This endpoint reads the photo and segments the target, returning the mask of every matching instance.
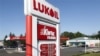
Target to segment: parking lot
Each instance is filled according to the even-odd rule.
[[[85,48],[84,50],[84,47],[61,47],[60,50],[61,55],[59,56],[71,56],[84,52]],[[10,49],[4,50],[5,49],[0,49],[0,56],[25,56],[25,52],[15,52],[15,50],[14,49]],[[89,49],[93,49],[91,48],[86,48]]]
[[[79,48],[75,47],[65,47],[61,48],[61,56],[71,56],[84,52],[84,48],[82,47],[77,47]]]
[[[16,52],[13,51],[15,50],[8,50],[0,49],[0,56],[25,56],[25,52],[20,52],[22,53]]]

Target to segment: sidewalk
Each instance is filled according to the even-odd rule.
[[[19,53],[26,52],[21,49],[15,48],[8,48],[4,50],[8,53]]]
[[[100,52],[100,48],[92,48],[90,49],[85,50],[88,52]]]

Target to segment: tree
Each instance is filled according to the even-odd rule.
[[[99,38],[100,40],[100,31],[98,31],[97,38]]]
[[[85,35],[79,32],[76,32],[75,35],[75,37],[83,37]]]
[[[7,42],[6,38],[9,36],[5,35],[4,40],[3,44],[4,42],[4,46],[7,46]]]
[[[15,37],[15,34],[10,32],[9,37]]]
[[[75,37],[74,34],[75,33],[64,31],[66,32],[64,32],[60,35],[64,37],[69,37],[71,39]]]
[[[20,34],[20,37],[23,37],[23,34]]]
[[[62,33],[61,36],[68,37],[71,39],[79,37],[83,37],[87,35],[82,34],[84,33],[78,32],[74,33],[72,32],[68,32],[66,31]]]
[[[61,36],[68,37],[69,32],[66,31],[62,33]]]
[[[12,36],[12,33],[10,32],[9,36]]]
[[[74,33],[70,32],[69,33],[68,35],[70,39],[76,38],[75,37]]]

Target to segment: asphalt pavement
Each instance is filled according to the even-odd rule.
[[[81,53],[83,53],[85,49],[83,48],[85,47],[62,47],[60,53],[61,51],[61,56],[71,56]]]
[[[83,53],[85,49],[84,47],[61,47],[60,50],[60,56],[71,56],[81,53]],[[15,52],[17,51],[13,49],[9,49],[3,50],[5,49],[0,49],[0,56],[25,56],[25,52]],[[88,47],[87,49],[89,49]]]
[[[13,52],[16,50],[9,50],[11,49],[7,50],[1,49],[0,52],[0,56],[25,56],[25,52],[19,52],[21,53],[17,52]]]

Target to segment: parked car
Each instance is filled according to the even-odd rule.
[[[3,46],[0,46],[0,49],[3,49]]]
[[[26,49],[26,47],[25,46],[21,46],[22,50],[25,51]]]
[[[82,45],[79,47],[88,47],[88,45],[84,46],[86,45]]]

